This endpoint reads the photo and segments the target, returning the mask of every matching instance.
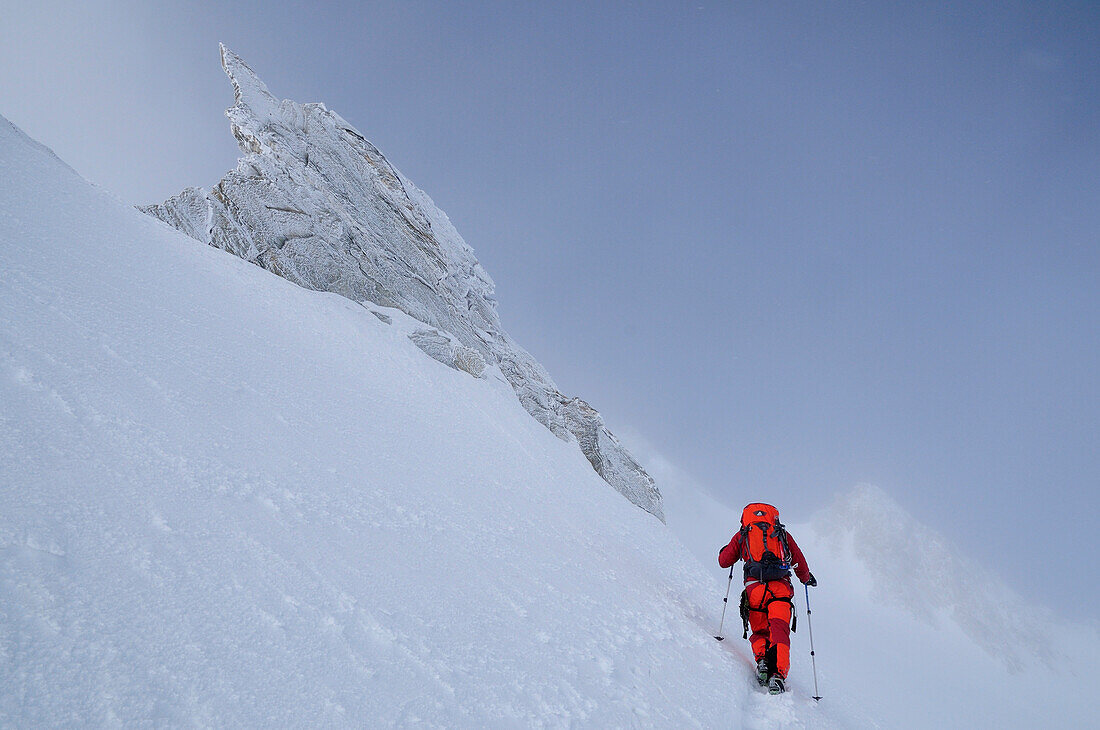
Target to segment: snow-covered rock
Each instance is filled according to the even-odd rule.
[[[409,335],[410,340],[424,352],[434,359],[453,368],[466,372],[476,378],[481,377],[485,370],[486,364],[478,351],[456,342],[455,338],[448,333],[433,329],[418,328]]]
[[[172,199],[142,209],[196,239],[239,256],[307,288],[339,294],[355,301],[397,308],[429,326],[413,340],[434,358],[477,375],[485,362],[498,365],[525,409],[561,439],[576,440],[591,465],[606,481],[635,504],[663,520],[661,496],[653,480],[606,427],[599,413],[583,400],[564,396],[541,365],[503,330],[497,314],[493,282],[444,213],[344,119],[321,104],[300,104],[275,98],[247,64],[222,45],[222,64],[235,90],[235,104],[226,112],[244,158],[209,191],[190,187]]]

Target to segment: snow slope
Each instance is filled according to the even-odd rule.
[[[203,726],[734,727],[755,701],[745,649],[711,639],[717,583],[659,522],[605,487],[580,451],[530,419],[495,366],[478,379],[434,361],[408,339],[415,323],[396,310],[374,312],[337,295],[308,291],[222,251],[198,243],[95,189],[5,121],[0,128],[0,493],[0,726]],[[802,682],[796,693],[775,700],[768,710],[794,723],[846,724],[843,708],[813,707]]]
[[[751,687],[748,651],[730,614],[724,644],[713,641],[726,577],[712,561],[737,517],[667,468],[653,470],[667,485],[669,528],[605,488],[581,452],[531,419],[495,365],[476,378],[431,358],[409,338],[421,325],[396,309],[369,309],[334,294],[310,292],[240,259],[187,238],[85,183],[46,150],[0,119],[0,435],[0,726],[793,727],[1029,727],[1092,723],[1087,684],[1096,671],[1096,633],[1048,619],[1043,631],[1012,618],[1024,605],[999,593],[989,621],[958,601],[965,583],[946,547],[921,552],[931,538],[879,493],[864,489],[840,499],[830,512],[793,527],[823,585],[812,594],[823,703],[814,705],[805,628],[795,635],[791,694],[772,698]],[[897,528],[874,533],[875,562],[850,537],[868,519]],[[929,586],[942,586],[949,602],[928,602]]]

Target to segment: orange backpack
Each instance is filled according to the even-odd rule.
[[[784,527],[780,522],[777,507],[764,503],[751,503],[743,509],[741,524],[741,558],[745,563],[744,571],[746,577],[750,577],[762,582],[773,580],[781,580],[790,577],[790,552],[787,542]]]

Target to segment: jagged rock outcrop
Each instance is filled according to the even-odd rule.
[[[302,104],[274,98],[256,74],[237,56],[222,45],[222,64],[234,87],[235,103],[226,113],[244,157],[210,190],[190,187],[172,199],[142,209],[198,240],[233,253],[309,289],[333,292],[358,302],[398,308],[428,326],[409,338],[437,360],[480,377],[487,363],[498,365],[525,409],[559,438],[576,441],[597,473],[635,504],[663,520],[661,496],[652,479],[604,425],[601,415],[581,399],[563,396],[541,365],[502,330],[497,313],[493,282],[444,213],[344,119],[321,104]]]

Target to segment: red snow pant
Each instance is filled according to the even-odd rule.
[[[767,657],[770,668],[786,679],[790,663],[790,625],[793,607],[791,600],[793,596],[793,587],[789,580],[777,580],[764,583],[754,582],[747,584],[745,589],[749,623],[752,633],[749,639],[756,661]],[[774,659],[768,654],[774,654]]]

